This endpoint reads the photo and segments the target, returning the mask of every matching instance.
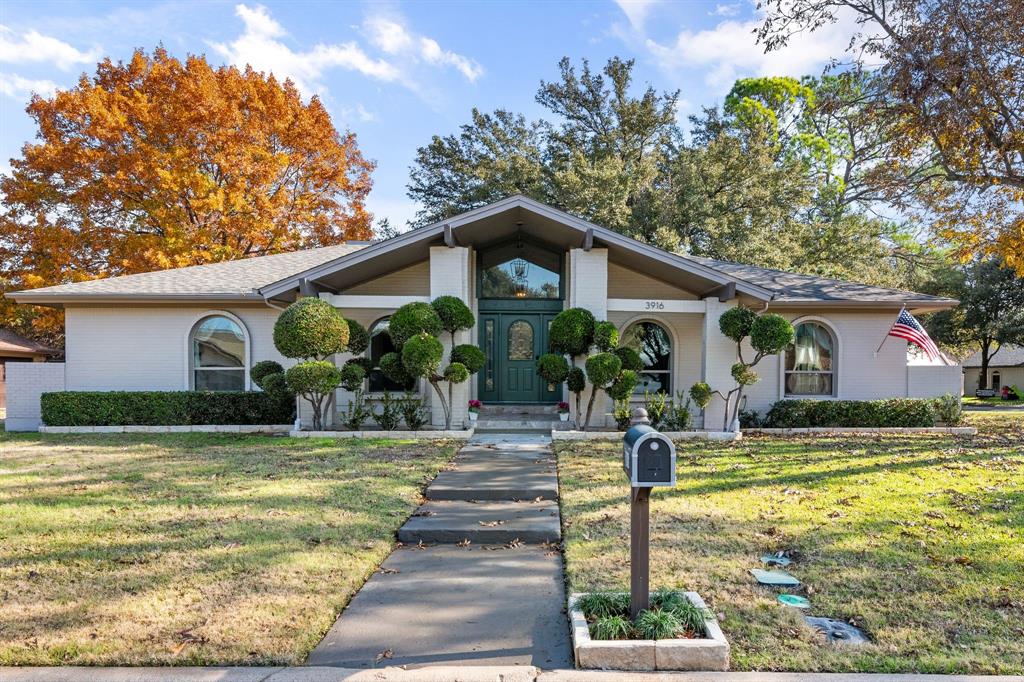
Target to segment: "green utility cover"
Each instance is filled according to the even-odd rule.
[[[783,594],[778,596],[778,601],[785,605],[801,609],[808,609],[811,605],[808,599],[801,596],[789,594]]]
[[[760,584],[772,586],[785,586],[789,587],[801,585],[798,579],[784,571],[768,571],[760,569],[751,569],[750,572]]]

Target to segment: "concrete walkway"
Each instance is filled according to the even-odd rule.
[[[560,541],[557,473],[549,438],[537,435],[504,436],[491,434],[470,441],[457,455],[450,468],[440,473],[425,492],[427,500],[398,532],[402,544],[360,590],[306,662],[311,666],[337,666],[343,668],[381,668],[386,666],[491,665],[535,666],[550,669],[574,666],[566,614],[561,554],[553,544]]]
[[[357,670],[332,667],[239,667],[171,668],[167,667],[137,668],[54,667],[0,668],[0,681],[15,682],[165,682],[1023,682],[1024,676],[973,676],[894,674],[715,672],[673,673],[662,672],[642,673],[565,670],[542,671],[533,666],[459,667],[442,666],[407,670],[393,667],[371,670]]]

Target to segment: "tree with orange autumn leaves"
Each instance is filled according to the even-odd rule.
[[[371,216],[364,207],[374,164],[362,156],[353,133],[339,133],[316,96],[305,104],[292,82],[233,66],[211,67],[201,55],[178,61],[160,47],[150,55],[139,49],[128,62],[101,61],[93,78],[83,74],[76,87],[47,98],[34,96],[26,110],[38,126],[37,141],[24,145],[22,157],[11,161],[12,172],[0,180],[0,292],[248,257],[371,237]],[[57,310],[28,309],[4,298],[0,304],[0,324],[59,343],[62,320]]]

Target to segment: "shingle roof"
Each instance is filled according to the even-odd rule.
[[[28,353],[49,354],[57,352],[52,349],[20,335],[8,329],[0,328],[0,356],[5,352]]]
[[[100,279],[30,290],[30,298],[38,296],[58,300],[66,296],[81,297],[100,296],[181,297],[198,296],[211,297],[219,295],[230,297],[245,296],[258,297],[256,290],[293,274],[332,260],[367,246],[366,242],[356,242],[238,260]]]
[[[1024,346],[1008,344],[1001,347],[994,356],[990,358],[989,368],[1004,367],[1024,366]],[[981,367],[981,353],[979,350],[967,358],[961,363],[963,367]]]
[[[829,301],[886,302],[947,303],[950,299],[902,290],[884,288],[871,285],[758,267],[702,257],[687,255],[686,257],[728,274],[733,277],[759,286],[776,294],[773,300],[778,302]]]

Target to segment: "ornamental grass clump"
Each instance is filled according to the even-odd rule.
[[[693,605],[683,593],[675,590],[660,589],[650,595],[650,608],[642,611],[632,623],[629,618],[629,594],[622,592],[597,592],[581,595],[575,603],[575,608],[581,610],[588,623],[591,637],[596,640],[699,638],[707,636],[705,620],[708,616],[706,611]]]

